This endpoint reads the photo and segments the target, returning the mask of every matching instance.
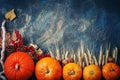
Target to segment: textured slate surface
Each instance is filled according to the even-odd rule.
[[[4,18],[4,14],[8,11],[14,8],[16,13],[17,13],[17,19],[16,19],[12,22],[7,21],[7,25],[6,26],[7,30],[12,32],[13,30],[18,29],[25,39],[26,44],[30,43],[30,42],[38,44],[41,48],[45,50],[49,47],[54,49],[55,42],[56,43],[58,43],[62,48],[64,44],[64,46],[67,50],[73,48],[75,52],[80,47],[80,43],[81,39],[84,42],[85,46],[91,50],[96,54],[98,54],[99,49],[101,45],[105,46],[108,43],[110,43],[112,48],[111,49],[117,46],[120,51],[120,5],[119,7],[120,1],[118,0],[68,0],[0,0],[0,24]],[[118,63],[120,64],[119,60]]]

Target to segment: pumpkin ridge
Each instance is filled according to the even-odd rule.
[[[21,72],[22,76],[25,76],[23,75],[24,74],[22,71],[22,70],[19,70]],[[29,71],[28,73],[32,71],[27,70],[26,71]],[[26,80],[25,78],[24,80]],[[20,79],[23,80],[23,79]],[[23,69],[21,68],[21,69]],[[25,77],[26,78],[26,77]]]
[[[12,75],[17,76],[15,75],[15,71],[13,71],[11,69],[9,69],[9,71],[7,71],[8,73],[7,72],[8,76],[11,76],[11,72],[13,72],[13,74]],[[14,78],[16,80],[15,77]],[[10,67],[9,67],[10,68]]]
[[[34,66],[32,66],[32,65],[34,65],[34,64],[30,63],[31,64],[31,66],[27,66],[26,64],[25,65],[21,63],[21,68],[20,68],[20,71],[22,72],[22,70],[25,70],[25,73],[29,73],[32,72],[33,74],[34,70],[32,70],[30,68],[26,68],[25,65],[28,67],[31,67],[31,66],[34,67]],[[23,66],[24,65],[24,66]],[[23,73],[24,74],[24,73]]]
[[[14,62],[16,59],[16,57],[12,58],[13,54],[9,55],[9,56],[6,60],[8,61],[4,63],[4,70],[6,74],[7,72],[8,76],[10,75],[11,77],[11,73],[14,73],[12,75],[16,76],[15,73],[15,71],[13,69],[14,67],[13,68]],[[10,62],[11,64],[9,64]],[[10,59],[11,59],[11,60],[10,61]],[[12,62],[13,63],[11,63],[11,62]],[[9,65],[6,65],[7,64]],[[15,80],[15,77],[14,78]],[[13,71],[12,71],[12,70],[13,70]]]
[[[28,60],[32,62],[33,63],[29,63],[30,66],[33,67],[34,67],[33,69],[32,67],[33,70],[32,70],[29,68],[28,68],[27,67],[28,71],[34,72],[34,69],[35,68],[34,64],[35,63],[31,60]],[[23,61],[21,63],[22,65],[21,64],[21,68],[27,69],[26,68],[26,67],[27,66],[29,67],[28,64],[26,65],[26,64],[22,64],[22,63],[26,63]]]
[[[28,69],[25,71],[34,72],[33,70],[29,69]],[[22,69],[26,69],[26,68],[21,66]]]

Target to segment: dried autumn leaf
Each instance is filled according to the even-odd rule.
[[[17,40],[17,36],[14,30],[11,37],[11,38],[14,42],[15,41]]]
[[[9,46],[11,41],[11,36],[9,32],[6,32],[6,46]]]
[[[5,45],[6,47],[9,46],[9,45],[11,41],[11,36],[9,32],[6,32],[6,40]],[[0,39],[0,48],[2,48],[2,32],[1,30]]]
[[[15,19],[16,17],[16,15],[13,8],[12,10],[11,10],[5,14],[5,18],[11,21]]]
[[[40,49],[36,50],[36,54],[38,54],[42,55],[43,53],[43,51],[39,48]]]
[[[16,44],[18,40],[16,39],[18,39],[16,34],[14,30],[11,36],[11,41],[15,41]],[[12,43],[10,43],[10,45],[15,45]]]

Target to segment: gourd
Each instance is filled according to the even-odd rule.
[[[5,61],[4,66],[4,71],[5,75],[8,79],[9,80],[25,80],[29,79],[32,75],[34,71],[34,61],[32,59],[27,53],[23,52],[14,52],[10,54]]]

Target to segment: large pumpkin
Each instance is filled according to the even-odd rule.
[[[80,80],[82,76],[82,68],[77,64],[73,63],[70,63],[66,64],[63,68],[63,76],[64,80]]]
[[[84,80],[100,80],[101,76],[101,70],[97,65],[91,64],[93,65],[89,65],[84,68],[83,72],[83,76]]]
[[[32,59],[29,55],[24,52],[15,52],[13,53],[7,57],[7,58],[4,64],[4,70],[5,74],[8,79],[9,80],[25,80],[29,79],[32,75],[34,71],[34,63]]]
[[[102,71],[102,73],[105,79],[108,80],[117,80],[115,79],[119,78],[120,74],[120,68],[117,64],[113,63],[107,63],[103,66]]]
[[[37,62],[35,69],[35,74],[37,79],[40,80],[59,80],[61,78],[62,72],[62,68],[60,64],[56,59],[48,57],[44,57],[46,58],[43,58]]]

